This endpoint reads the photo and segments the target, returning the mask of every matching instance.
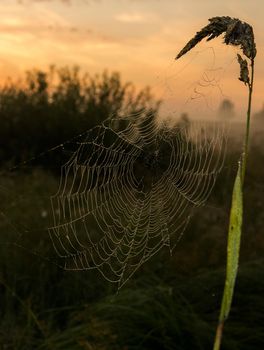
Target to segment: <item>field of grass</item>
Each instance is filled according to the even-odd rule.
[[[0,90],[1,103],[0,108],[0,295],[0,349],[9,350],[53,349],[70,350],[84,349],[89,350],[180,350],[211,349],[218,317],[225,274],[226,245],[232,187],[237,168],[237,163],[241,149],[241,125],[235,124],[231,129],[225,164],[206,206],[195,209],[192,219],[172,256],[164,249],[142,266],[117,294],[117,286],[109,283],[95,270],[74,272],[64,270],[60,259],[56,255],[48,231],[53,224],[50,198],[58,189],[60,167],[73,152],[71,141],[51,152],[47,151],[56,144],[70,140],[111,115],[135,113],[142,110],[155,116],[159,105],[147,89],[136,95],[132,84],[122,84],[118,74],[108,75],[91,79],[83,79],[76,70],[63,69],[56,71],[58,82],[57,90],[49,89],[50,73],[37,71],[31,72],[24,86],[13,85]],[[264,220],[264,166],[263,125],[256,126],[253,132],[245,186],[245,212],[239,273],[231,315],[226,325],[222,350],[255,350],[264,348],[264,238],[263,234]],[[16,169],[8,170],[14,164],[21,164]],[[33,156],[33,161],[22,163]]]
[[[210,349],[212,344],[217,321],[224,279],[226,232],[228,221],[228,208],[230,204],[230,190],[235,170],[236,155],[229,150],[227,162],[207,205],[197,210],[174,254],[171,258],[165,249],[144,265],[118,293],[115,285],[109,284],[97,271],[84,271],[80,272],[64,271],[60,266],[60,261],[55,254],[46,228],[52,224],[49,195],[55,193],[59,179],[53,173],[42,170],[12,172],[1,175],[0,270],[0,343],[2,349],[70,349],[122,350],[157,349]],[[253,144],[251,149],[249,170],[246,188],[246,214],[242,246],[241,261],[234,303],[230,318],[227,323],[222,349],[262,349],[264,345],[264,287],[263,250],[264,246],[263,229],[264,220],[263,205],[263,170],[256,165],[263,164],[264,153],[261,146]]]

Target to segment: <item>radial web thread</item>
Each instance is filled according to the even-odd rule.
[[[224,129],[214,124],[210,126],[194,123],[172,127],[165,124],[158,124],[152,115],[137,114],[128,118],[113,118],[87,132],[84,141],[79,143],[71,158],[62,168],[60,184],[57,192],[51,199],[54,224],[49,231],[56,252],[65,262],[65,268],[79,270],[97,268],[109,281],[116,282],[120,288],[139,267],[163,247],[168,247],[171,252],[179,240],[189,220],[193,207],[202,205],[209,196],[223,163],[225,142]]]

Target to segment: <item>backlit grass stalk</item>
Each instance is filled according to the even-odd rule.
[[[224,325],[225,320],[227,319],[230,311],[238,268],[240,246],[243,215],[243,188],[246,170],[247,161],[249,149],[249,136],[250,126],[251,108],[253,87],[254,75],[254,58],[251,63],[251,78],[247,85],[248,85],[249,92],[247,116],[246,131],[245,136],[244,147],[238,167],[236,178],[233,189],[231,210],[230,213],[227,254],[227,262],[225,286],[222,300],[220,316],[216,333],[214,346],[213,350],[219,350],[220,348]]]
[[[208,37],[207,40],[210,40],[224,33],[224,43],[240,47],[245,57],[243,59],[239,53],[237,58],[240,68],[240,75],[239,79],[248,87],[248,103],[246,129],[243,150],[238,164],[238,168],[233,188],[229,225],[227,249],[227,257],[225,285],[222,300],[220,315],[216,332],[213,350],[220,350],[224,324],[228,317],[231,307],[238,268],[239,257],[242,227],[243,215],[243,189],[246,171],[247,161],[249,149],[249,137],[251,110],[254,76],[254,61],[256,54],[256,47],[254,39],[254,35],[252,27],[248,24],[237,19],[226,16],[224,17],[216,17],[209,19],[210,23],[199,31],[186,45],[175,58],[177,59],[189,51],[204,38]],[[249,60],[251,73],[249,77],[248,59]]]
[[[247,120],[246,129],[245,140],[243,157],[242,172],[242,183],[244,183],[245,174],[246,170],[247,161],[249,148],[249,140],[250,124],[251,114],[252,96],[253,92],[254,74],[254,59],[252,59],[251,62],[251,78],[249,83],[248,84],[248,93],[249,93],[248,97],[248,101]]]

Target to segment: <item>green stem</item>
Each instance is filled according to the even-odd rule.
[[[220,314],[217,328],[215,338],[213,350],[219,350],[221,346],[224,324],[228,316],[229,310],[230,309],[226,307],[227,301],[230,306],[233,298],[233,292],[235,284],[236,276],[236,271],[235,276],[231,282],[230,280],[229,269],[232,264],[229,254],[227,256],[227,263],[225,285],[222,300],[221,306],[221,310]],[[241,160],[241,186],[243,191],[244,182],[245,176],[248,156],[249,150],[249,139],[250,127],[251,109],[253,88],[254,74],[254,58],[251,61],[251,76],[250,81],[248,84],[248,88],[249,92],[248,97],[248,105],[247,114],[246,129],[245,138]],[[238,267],[239,252],[240,250],[240,237],[237,243],[237,254],[236,258]],[[230,289],[230,282],[232,283],[232,287]]]

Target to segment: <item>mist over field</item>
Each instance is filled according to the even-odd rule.
[[[115,1],[3,0],[0,5],[0,319],[0,349],[13,350],[49,349],[60,350],[168,350],[211,349],[218,320],[225,277],[229,220],[233,186],[244,145],[247,102],[247,85],[240,81],[236,47],[224,46],[222,36],[213,43],[204,41],[179,61],[174,58],[183,46],[210,17],[223,14],[246,19],[254,28],[258,50],[253,98],[248,160],[244,186],[243,230],[238,274],[231,314],[226,322],[221,350],[256,350],[264,348],[264,261],[263,257],[264,245],[264,114],[262,48],[262,1],[255,0],[250,4],[244,1],[200,2],[189,0],[182,2],[150,0],[138,1],[127,0]]]
[[[0,91],[1,145],[1,281],[1,307],[2,313],[0,342],[8,349],[34,349],[38,348],[69,349],[83,349],[87,344],[97,349],[150,349],[158,342],[158,349],[175,349],[175,341],[181,349],[208,347],[211,342],[223,285],[226,238],[232,184],[243,139],[244,127],[233,112],[234,106],[230,100],[222,100],[215,118],[225,124],[224,137],[227,141],[225,161],[209,199],[204,206],[195,209],[182,237],[171,257],[166,247],[142,266],[116,294],[116,285],[108,282],[94,270],[80,271],[65,271],[63,259],[57,256],[48,228],[55,226],[50,199],[58,190],[61,177],[61,167],[70,160],[82,142],[88,142],[88,132],[111,115],[120,118],[127,116],[132,120],[138,120],[148,113],[157,117],[161,101],[156,101],[150,90],[134,91],[133,86],[126,85],[118,74],[105,73],[83,80],[78,70],[67,68],[52,71],[54,75],[58,74],[58,84],[49,89],[49,75],[42,71],[28,73],[25,85],[8,85]],[[264,119],[261,112],[255,115],[251,133],[250,164],[246,186],[246,214],[235,310],[228,323],[224,342],[226,349],[233,349],[234,343],[242,349],[260,349],[263,343],[262,331],[262,298],[263,288],[261,275],[263,271],[263,184],[263,131]],[[183,111],[175,122],[177,126],[187,130],[194,121]],[[146,175],[147,167],[137,168],[137,176]],[[152,181],[148,175],[145,181]],[[250,292],[250,305],[247,301]],[[252,323],[255,330],[252,336]]]

